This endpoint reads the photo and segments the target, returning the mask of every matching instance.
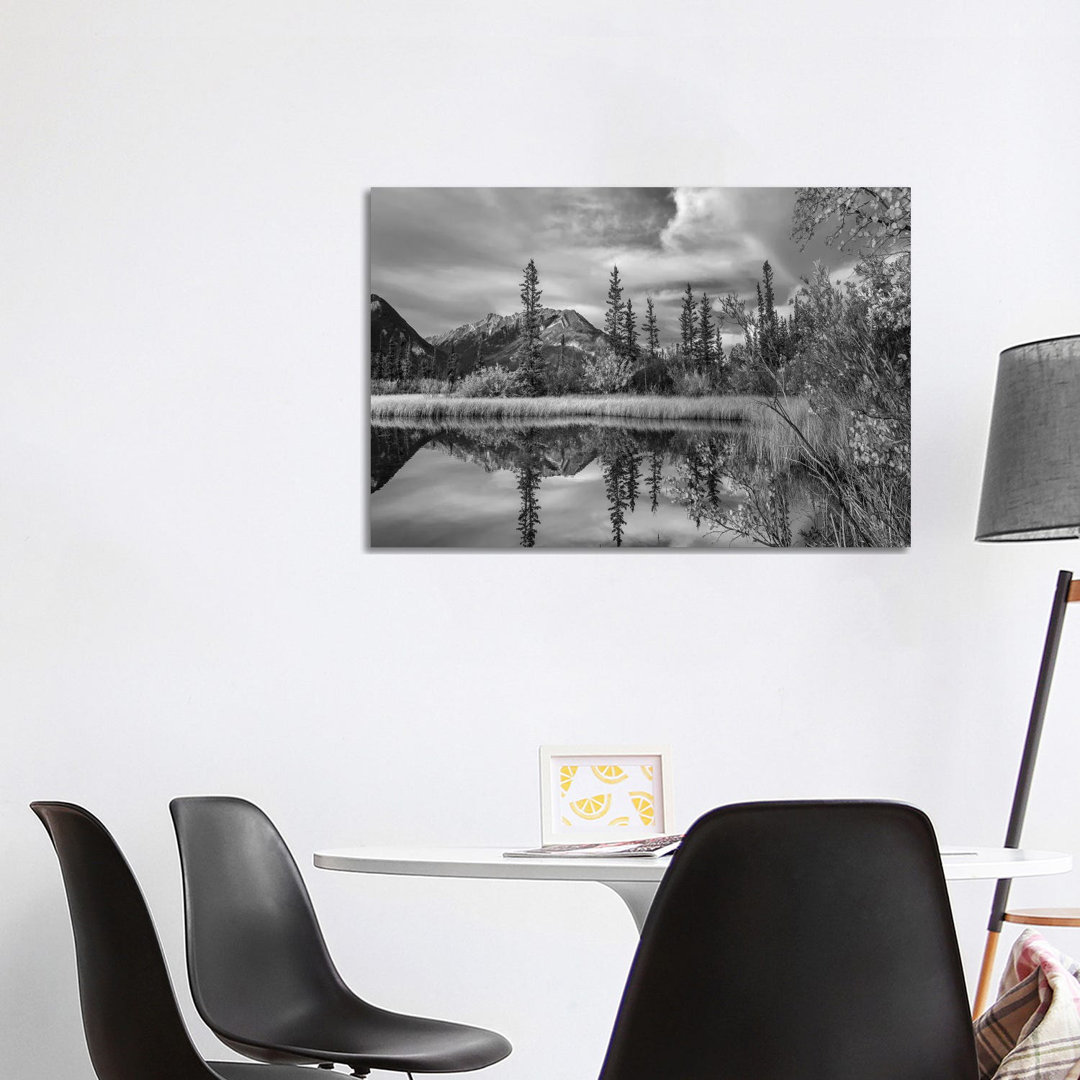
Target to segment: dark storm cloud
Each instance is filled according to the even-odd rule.
[[[545,306],[575,309],[595,324],[601,324],[611,266],[617,263],[627,296],[643,314],[647,295],[653,297],[664,338],[674,338],[682,292],[689,281],[695,296],[719,297],[732,292],[752,302],[765,258],[773,266],[777,301],[784,304],[819,257],[836,272],[851,267],[854,259],[840,256],[815,239],[802,253],[789,238],[794,189],[654,188],[585,188],[374,189],[371,201],[371,286],[425,336],[482,318],[487,312],[509,313],[518,309],[521,271],[531,257],[538,267]]]
[[[675,212],[671,188],[648,189],[613,188],[603,189],[562,189],[541,189],[530,192],[530,201],[537,200],[542,209],[536,232],[541,243],[547,241],[580,249],[609,248],[613,250],[657,248],[661,231]]]

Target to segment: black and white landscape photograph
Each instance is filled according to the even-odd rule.
[[[370,195],[370,543],[373,548],[501,549],[906,547],[910,542],[910,299],[911,201],[909,188],[379,188]]]

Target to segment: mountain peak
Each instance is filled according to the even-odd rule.
[[[489,366],[496,363],[511,367],[517,365],[521,334],[521,313],[501,314],[491,312],[482,318],[428,338],[429,343],[439,351],[453,349],[462,372],[468,372],[478,366]],[[606,339],[605,335],[574,309],[556,309],[545,307],[540,309],[541,345],[545,357],[555,360],[563,350],[575,351],[579,354],[593,354]]]
[[[415,356],[425,355],[430,356],[433,352],[432,348],[391,304],[377,294],[370,293],[370,327],[372,356],[390,342],[408,341],[409,353]]]
[[[425,357],[439,370],[446,369],[451,351],[455,357],[456,370],[461,374],[497,363],[512,368],[518,365],[521,340],[521,313],[505,314],[490,312],[479,320],[424,339],[384,298],[373,292],[370,296],[371,356],[387,351],[395,351],[408,341],[408,352],[415,357]],[[594,354],[607,339],[605,334],[575,310],[544,307],[539,311],[541,347],[544,356],[552,361]]]
[[[501,333],[520,327],[521,312],[505,315],[491,312],[475,322],[464,324],[442,333],[430,336],[427,340],[434,345],[445,345],[480,334],[489,336],[495,333]],[[539,312],[542,332],[555,326],[590,336],[602,335],[600,331],[574,309],[555,309],[543,306]]]

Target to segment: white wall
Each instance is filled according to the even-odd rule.
[[[55,858],[26,805],[33,797],[81,801],[111,825],[145,886],[184,1000],[177,863],[166,803],[176,793],[234,792],[256,799],[275,818],[306,868],[314,848],[359,842],[522,843],[536,840],[536,747],[543,742],[670,742],[681,823],[720,801],[777,796],[885,796],[926,807],[945,842],[1000,843],[1056,570],[1080,567],[1075,545],[977,546],[972,539],[997,351],[1014,342],[1077,331],[1079,21],[1074,4],[648,3],[193,2],[14,0],[0,16],[1,186],[0,591],[3,868],[0,951],[5,1060],[47,1059],[59,1076],[91,1077],[78,1020],[70,936]],[[380,184],[810,184],[909,183],[915,192],[914,541],[908,554],[375,554],[365,551],[365,191]],[[307,870],[339,966],[374,1001],[489,1024],[512,1037],[516,1054],[487,1074],[500,1080],[596,1076],[635,937],[628,913],[601,887],[367,879]],[[1028,844],[1080,852],[1080,816],[1074,812],[1080,625],[1068,626],[1026,833]],[[967,963],[976,967],[991,885],[971,882],[952,890]],[[1015,896],[1033,903],[1080,901],[1077,874],[1016,885]],[[192,1017],[200,1047],[222,1052]]]

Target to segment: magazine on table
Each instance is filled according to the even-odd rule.
[[[658,857],[673,854],[684,837],[680,834],[649,837],[627,841],[562,844],[550,844],[535,848],[506,851],[503,857],[516,858],[527,858],[604,857]]]

